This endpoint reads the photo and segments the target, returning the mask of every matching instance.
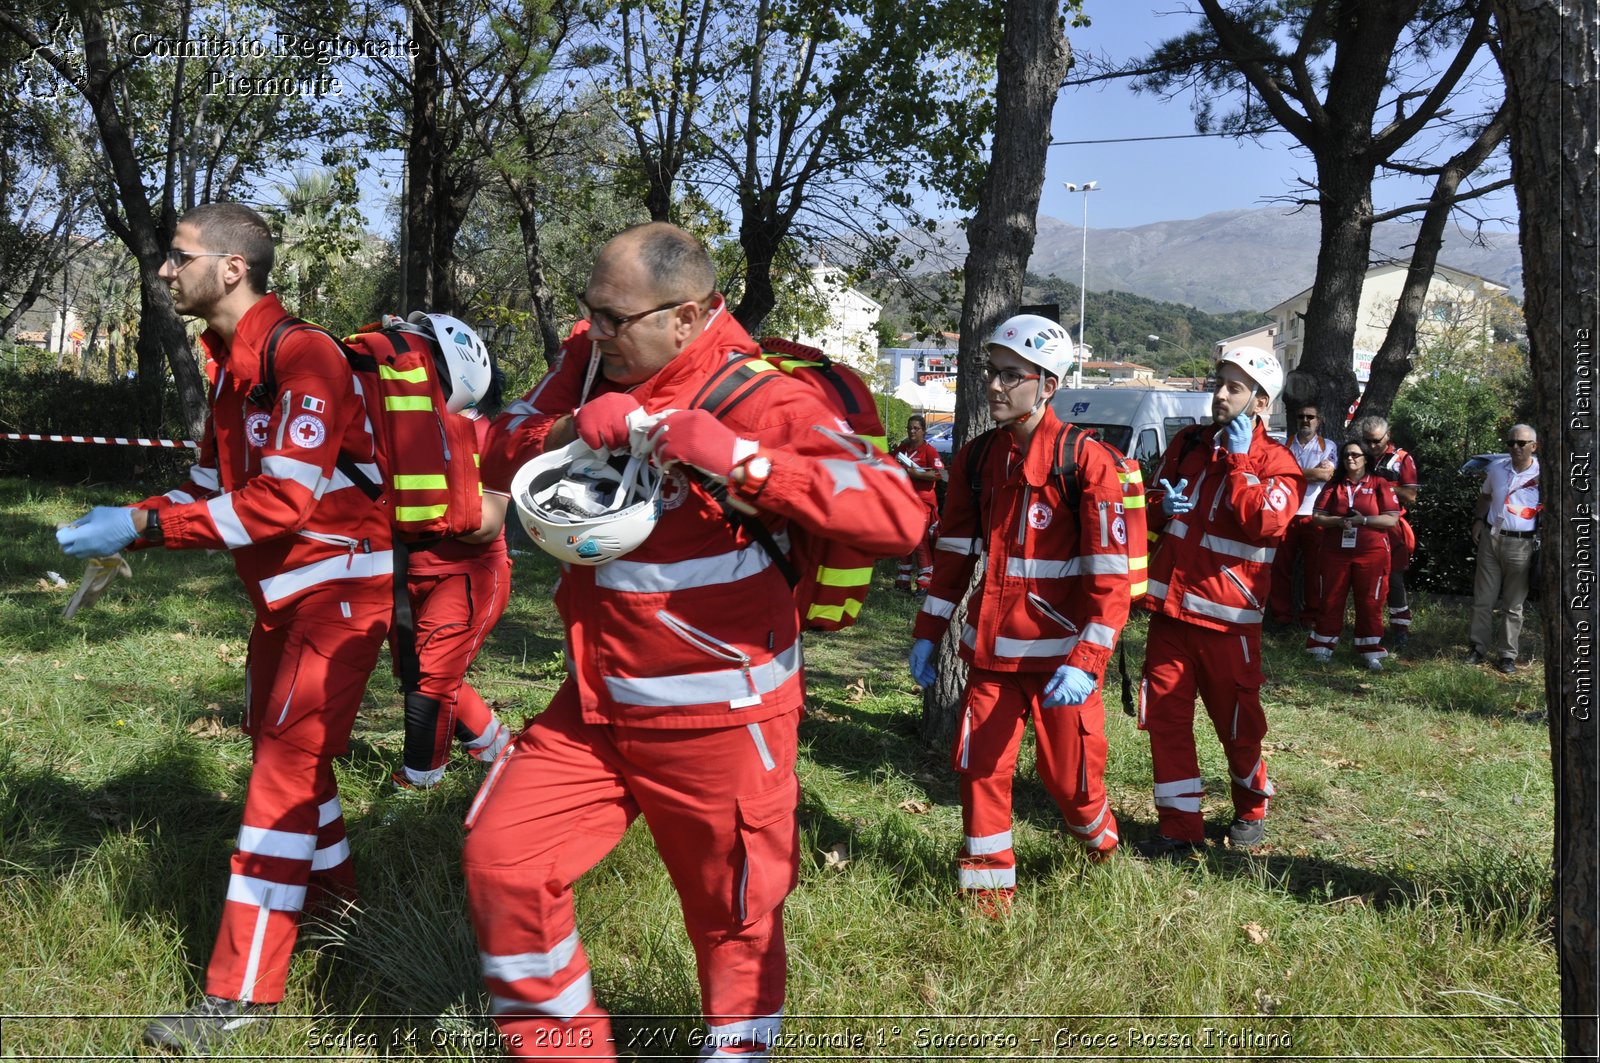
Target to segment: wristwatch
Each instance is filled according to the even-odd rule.
[[[145,542],[153,544],[159,544],[164,542],[164,534],[160,520],[160,510],[150,508],[147,512],[147,522],[144,529],[140,534],[140,539]]]
[[[758,453],[746,459],[737,467],[743,470],[743,477],[735,483],[735,491],[741,498],[752,499],[758,497],[766,485],[772,469],[772,464],[769,458],[763,454]]]

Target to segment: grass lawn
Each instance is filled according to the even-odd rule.
[[[1420,601],[1409,655],[1377,676],[1358,669],[1347,640],[1331,664],[1311,663],[1295,638],[1269,638],[1265,655],[1269,762],[1277,786],[1267,847],[1252,857],[1217,848],[1189,866],[1155,865],[1124,855],[1095,867],[1075,847],[1025,755],[1015,788],[1020,895],[1011,919],[987,921],[956,901],[953,859],[962,834],[956,787],[946,759],[917,740],[919,703],[904,668],[913,603],[880,583],[860,626],[807,642],[811,708],[801,728],[802,880],[786,909],[791,971],[781,1059],[1288,1058],[1559,1058],[1558,985],[1550,922],[1552,787],[1540,668],[1510,677],[1457,663],[1467,620],[1460,605]],[[58,552],[51,531],[93,502],[127,501],[136,491],[0,482],[0,1053],[7,1057],[136,1055],[144,1017],[194,1000],[218,920],[248,771],[249,745],[238,731],[249,607],[226,557],[152,551],[132,557],[134,575],[70,622],[59,617],[82,569]],[[306,928],[279,1021],[239,1036],[234,1058],[494,1058],[458,866],[462,818],[483,769],[458,756],[437,791],[396,794],[386,784],[402,748],[402,708],[392,676],[375,676],[339,779],[364,902],[353,922]],[[693,963],[673,892],[642,823],[578,887],[578,918],[601,1003],[613,1011],[624,1058],[695,1058],[698,1000]],[[477,665],[473,680],[512,725],[542,709],[561,676],[559,627],[549,600],[555,566],[531,553],[517,557],[512,604]],[[1148,742],[1122,714],[1115,677],[1107,681],[1110,792],[1125,844],[1154,834]],[[1226,766],[1212,734],[1199,740],[1210,822],[1228,820]],[[1143,657],[1143,622],[1126,631],[1131,668]]]

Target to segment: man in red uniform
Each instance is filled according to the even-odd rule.
[[[1407,646],[1412,618],[1405,579],[1416,539],[1407,517],[1407,506],[1415,506],[1420,487],[1420,472],[1413,456],[1392,443],[1389,423],[1382,416],[1368,415],[1352,425],[1352,435],[1360,440],[1367,454],[1369,470],[1392,485],[1401,506],[1398,523],[1389,531],[1391,548],[1389,586],[1387,605],[1389,627],[1388,642],[1397,652]]]
[[[907,438],[895,448],[894,454],[907,470],[918,498],[927,508],[927,524],[912,553],[901,559],[896,584],[896,590],[922,593],[928,590],[933,570],[932,547],[930,537],[939,519],[936,491],[944,466],[940,455],[926,440],[926,423],[923,415],[913,414],[907,420]]]
[[[1038,749],[1038,773],[1077,839],[1097,863],[1111,856],[1118,844],[1117,825],[1102,783],[1107,747],[1099,684],[1130,607],[1122,485],[1109,452],[1085,434],[1071,433],[1062,442],[1075,447],[1076,483],[1055,475],[1058,440],[1066,430],[1048,405],[1062,370],[1073,361],[1072,344],[1061,325],[1037,315],[1018,315],[1002,323],[990,339],[985,374],[989,412],[1000,427],[963,446],[953,462],[932,587],[915,622],[910,672],[923,687],[934,682],[932,656],[978,563],[984,564],[984,577],[969,599],[959,652],[970,668],[952,761],[960,780],[965,837],[958,861],[959,885],[989,914],[1008,909],[1017,878],[1012,840],[1012,780],[1025,722],[1032,717]],[[971,487],[976,462],[978,493]]]
[[[904,554],[922,531],[925,512],[898,465],[849,440],[846,427],[801,383],[778,372],[715,417],[700,405],[706,385],[732,360],[759,349],[728,312],[703,245],[675,226],[654,222],[622,232],[601,250],[583,296],[585,315],[544,380],[496,421],[483,462],[486,490],[508,491],[513,470],[529,457],[579,438],[595,450],[624,451],[641,417],[652,420],[653,460],[665,470],[660,516],[642,545],[602,565],[565,565],[556,601],[567,630],[568,677],[548,706],[500,756],[469,812],[464,861],[470,908],[493,1012],[510,1051],[529,1056],[615,1058],[608,1016],[596,1001],[574,919],[572,884],[616,845],[632,818],[643,813],[678,893],[697,961],[709,1057],[764,1056],[778,1032],[787,974],[781,908],[798,875],[796,744],[803,689],[798,613],[784,577],[756,537],[730,521],[707,487],[716,484],[776,534],[792,522],[889,557]]]
[[[308,903],[353,897],[354,878],[331,761],[347,748],[351,727],[387,629],[392,603],[392,559],[388,516],[351,477],[378,478],[366,415],[345,358],[333,341],[317,330],[293,327],[280,332],[275,360],[276,394],[268,394],[261,378],[263,348],[289,317],[266,285],[274,255],[271,232],[256,213],[236,204],[209,204],[190,211],[178,224],[161,276],[170,283],[178,312],[203,318],[209,326],[201,338],[212,384],[210,415],[188,484],[129,508],[101,507],[57,534],[65,550],[77,558],[108,555],[137,541],[173,549],[229,549],[256,611],[247,665],[243,727],[252,740],[252,767],[219,934],[208,965],[204,999],[188,1012],[161,1016],[145,1030],[145,1041],[159,1047],[206,1051],[280,1001],[301,914]]]
[[[1267,434],[1263,420],[1282,388],[1283,372],[1274,354],[1256,347],[1230,349],[1218,362],[1212,426],[1186,426],[1169,444],[1146,512],[1158,540],[1150,559],[1147,607],[1152,613],[1137,723],[1150,735],[1159,836],[1140,848],[1150,856],[1180,858],[1196,853],[1204,838],[1202,791],[1193,727],[1194,702],[1198,691],[1222,744],[1230,770],[1235,815],[1227,836],[1234,847],[1252,847],[1264,841],[1268,800],[1273,793],[1260,747],[1267,727],[1259,697],[1261,627],[1276,549],[1298,508],[1306,482],[1297,460]]]
[[[1277,551],[1273,565],[1268,630],[1274,623],[1283,628],[1295,621],[1308,630],[1314,627],[1320,611],[1317,590],[1319,575],[1319,553],[1323,532],[1313,522],[1312,516],[1319,494],[1336,473],[1336,444],[1320,435],[1320,418],[1315,404],[1306,404],[1296,409],[1293,420],[1297,431],[1287,444],[1306,476],[1307,488],[1298,511]],[[1295,571],[1297,560],[1303,566],[1300,582],[1302,593],[1299,611],[1295,612]]]

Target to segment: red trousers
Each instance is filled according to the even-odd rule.
[[[1043,689],[1051,673],[1018,673],[971,669],[967,683],[963,721],[953,746],[952,765],[959,777],[965,839],[957,862],[961,889],[1010,889],[1015,887],[1015,858],[1012,843],[1012,791],[1016,760],[1026,721],[1031,716],[1035,730],[1038,775],[1079,842],[1092,851],[1109,854],[1118,844],[1117,822],[1106,797],[1103,777],[1107,756],[1103,706],[1098,688],[1083,704],[1042,708]]]
[[[220,929],[207,969],[206,992],[224,998],[271,1003],[281,1000],[301,913],[310,904],[355,898],[355,880],[331,760],[346,751],[353,722],[387,630],[392,601],[354,602],[340,600],[341,589],[335,586],[312,592],[295,606],[292,617],[271,625],[258,621],[251,635],[247,666],[245,729],[252,739],[252,769]]]
[[[912,552],[900,560],[896,584],[897,588],[909,589],[914,581],[919,589],[926,590],[931,582],[933,567],[933,556],[932,543],[939,517],[936,497],[931,494],[917,497],[928,507],[927,523]]]
[[[1205,838],[1201,804],[1204,787],[1199,771],[1194,731],[1194,706],[1196,695],[1202,700],[1226,755],[1232,782],[1231,792],[1236,818],[1248,820],[1264,819],[1273,790],[1260,749],[1267,727],[1258,692],[1262,682],[1259,626],[1245,632],[1212,630],[1157,614],[1150,622],[1137,725],[1149,734],[1152,754],[1155,804],[1162,836],[1197,843]]]
[[[405,766],[413,784],[428,785],[439,782],[449,757],[452,738],[459,735],[467,752],[490,763],[509,740],[509,732],[477,691],[466,681],[465,674],[507,606],[510,587],[510,559],[492,558],[472,572],[411,576],[408,580],[420,668],[419,698],[407,698]]]
[[[549,705],[499,757],[469,811],[463,862],[472,919],[493,1014],[511,1052],[524,1056],[614,1059],[608,1014],[595,1001],[586,957],[575,927],[572,884],[615,846],[634,817],[642,813],[678,894],[697,965],[708,1040],[719,1048],[715,1058],[763,1053],[777,1036],[787,979],[781,905],[798,878],[799,841],[795,811],[800,787],[794,771],[798,714],[728,728],[683,730],[595,725],[581,721],[577,688],[569,677]]]
[[[1366,660],[1381,660],[1388,654],[1381,642],[1384,632],[1384,608],[1391,568],[1388,549],[1362,551],[1329,549],[1324,551],[1319,576],[1319,592],[1323,605],[1314,632],[1308,636],[1307,648],[1323,647],[1331,650],[1336,647],[1343,628],[1347,596],[1353,592],[1355,601],[1355,649]]]
[[[1282,541],[1277,547],[1273,565],[1269,603],[1269,616],[1280,624],[1295,621],[1308,629],[1313,626],[1320,611],[1320,604],[1317,592],[1322,531],[1308,515],[1293,518]],[[1303,571],[1301,579],[1302,601],[1297,614],[1294,603],[1294,570],[1297,559],[1302,562]]]

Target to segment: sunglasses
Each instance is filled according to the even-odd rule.
[[[1366,455],[1363,451],[1350,451],[1343,454],[1344,460],[1360,459],[1364,460]]]
[[[170,249],[165,256],[165,262],[175,270],[182,270],[190,260],[202,257],[233,257],[233,253],[223,252],[191,252],[178,249]]]
[[[1301,414],[1296,416],[1299,421],[1310,421],[1318,419],[1316,414]]]
[[[1511,447],[1518,447],[1529,446],[1533,444],[1536,440],[1508,440],[1507,445]]]

